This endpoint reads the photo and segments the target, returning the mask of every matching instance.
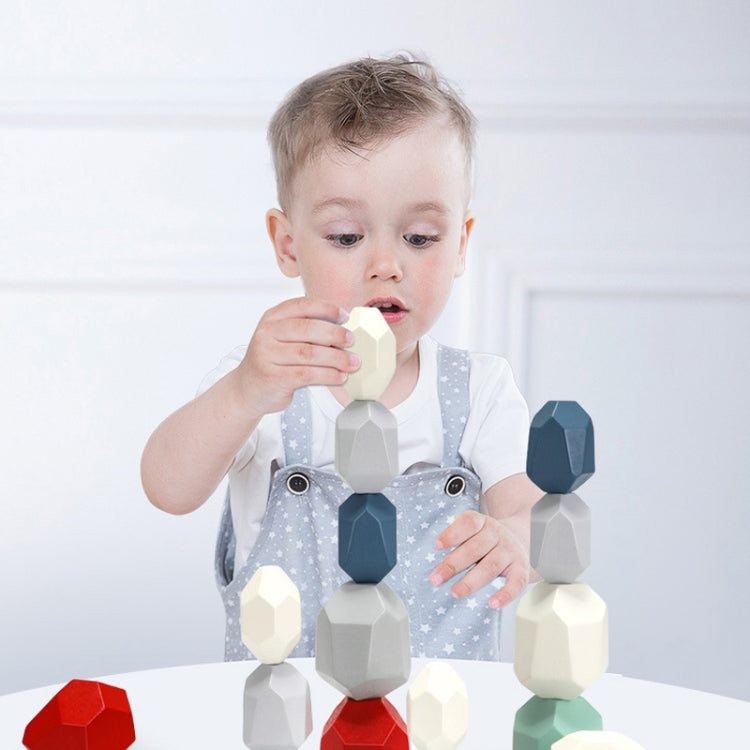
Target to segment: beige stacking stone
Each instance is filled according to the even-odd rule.
[[[603,674],[608,664],[608,614],[605,602],[586,583],[556,584],[541,582],[533,586],[522,598],[517,608],[514,661],[514,671],[520,682],[539,697],[570,700],[579,696]]]
[[[454,669],[445,662],[432,662],[423,668],[410,687],[407,696],[407,721],[410,739],[418,750],[455,750],[468,731],[468,695],[464,682]]]
[[[242,641],[258,660],[265,664],[278,664],[286,659],[300,639],[301,633],[301,603],[298,589],[282,568],[273,565],[260,567],[248,582],[240,595],[241,627]]]

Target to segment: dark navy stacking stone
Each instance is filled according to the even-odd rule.
[[[562,494],[573,492],[595,473],[593,420],[576,401],[548,401],[533,418],[530,429],[526,473],[534,484],[547,493]]]
[[[339,566],[357,583],[378,583],[395,567],[397,560],[396,508],[382,493],[354,493],[339,507]]]

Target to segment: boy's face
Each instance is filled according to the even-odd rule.
[[[281,271],[290,277],[301,276],[306,295],[326,299],[348,310],[356,306],[379,306],[396,337],[397,351],[403,357],[414,353],[417,340],[433,326],[447,301],[454,278],[463,272],[467,241],[473,224],[473,215],[466,210],[467,176],[464,150],[454,130],[441,120],[427,120],[403,134],[357,154],[332,148],[323,151],[300,170],[293,181],[287,215],[275,209],[268,212],[267,222]]]

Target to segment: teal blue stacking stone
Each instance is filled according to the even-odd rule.
[[[339,507],[339,565],[356,583],[379,583],[395,567],[397,560],[397,543],[396,508],[382,493],[354,493]]]
[[[517,711],[514,724],[513,750],[549,750],[554,742],[571,733],[584,730],[602,730],[603,724],[601,715],[581,696],[572,700],[546,699],[534,696]]]
[[[530,428],[526,472],[532,482],[546,493],[555,494],[571,493],[593,475],[595,470],[594,453],[594,433],[592,419],[576,401],[548,401],[532,420]]]

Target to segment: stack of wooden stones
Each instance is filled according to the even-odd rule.
[[[335,470],[354,492],[339,507],[339,565],[352,578],[336,590],[325,604],[318,617],[316,640],[316,669],[319,675],[346,696],[333,712],[322,731],[321,750],[339,750],[345,748],[387,748],[391,750],[409,750],[406,723],[385,696],[408,680],[411,668],[409,620],[405,604],[383,579],[397,563],[397,510],[382,491],[398,473],[398,442],[395,416],[377,400],[391,380],[396,364],[395,337],[377,308],[354,308],[344,326],[353,332],[355,340],[351,348],[361,357],[361,368],[349,376],[346,387],[353,400],[341,413],[336,421],[335,448]]]
[[[250,750],[294,750],[300,747],[312,731],[312,714],[309,684],[304,676],[290,663],[285,661],[301,637],[301,603],[299,591],[283,569],[277,566],[262,566],[256,571],[243,590],[240,599],[241,633],[243,642],[261,663],[247,678],[244,691],[243,741]]]
[[[418,750],[454,750],[466,734],[468,725],[468,698],[464,683],[450,665],[436,662],[426,665],[410,688],[407,698],[408,727],[385,695],[407,681],[411,668],[409,621],[404,603],[383,579],[397,563],[397,508],[381,492],[398,473],[397,427],[394,415],[377,401],[395,372],[396,354],[395,337],[377,308],[354,308],[345,324],[355,335],[351,349],[359,355],[363,364],[345,385],[354,401],[341,413],[336,426],[335,469],[354,492],[339,508],[339,564],[353,579],[336,590],[318,615],[316,665],[319,674],[347,696],[334,710],[321,735],[322,750],[409,750],[409,735]],[[301,609],[298,589],[279,566],[261,566],[241,593],[241,628],[243,643],[263,663],[247,678],[244,696],[244,743],[252,750],[294,750],[302,745],[312,729],[309,683],[286,659],[301,636]]]
[[[614,732],[602,732],[602,716],[580,695],[604,673],[608,664],[608,613],[606,604],[587,584],[576,580],[590,563],[591,515],[588,506],[574,493],[594,472],[594,431],[590,416],[574,401],[549,401],[537,414],[531,422],[527,461],[527,475],[545,494],[531,510],[530,565],[543,579],[523,596],[517,608],[514,661],[514,670],[518,680],[535,694],[515,715],[513,750],[584,750],[634,750],[639,747],[631,740]]]

